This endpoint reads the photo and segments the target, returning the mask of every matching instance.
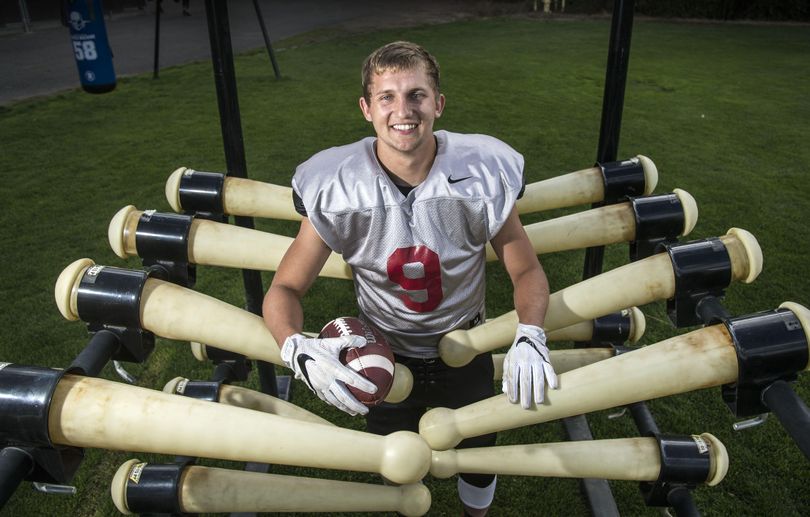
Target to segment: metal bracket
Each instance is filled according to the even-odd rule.
[[[740,431],[751,428],[761,425],[765,423],[770,413],[764,413],[752,418],[733,423],[732,428],[736,431]]]
[[[133,385],[137,383],[137,378],[128,373],[123,367],[119,361],[115,360],[113,362],[114,369],[121,379],[128,383]]]
[[[38,492],[51,495],[75,495],[77,491],[74,486],[45,483],[36,482],[32,482],[32,487]]]

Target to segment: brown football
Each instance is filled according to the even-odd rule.
[[[378,387],[377,392],[373,394],[362,391],[351,386],[347,386],[352,394],[362,403],[367,406],[373,406],[382,402],[389,392],[393,383],[394,365],[394,356],[384,336],[376,329],[356,317],[341,317],[331,321],[324,326],[319,335],[320,338],[360,335],[366,338],[367,343],[365,347],[348,348],[342,351],[340,355],[341,362],[370,380]]]

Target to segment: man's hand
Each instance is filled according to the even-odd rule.
[[[346,386],[348,384],[360,390],[374,394],[378,388],[373,383],[341,363],[339,359],[340,351],[346,348],[362,347],[368,344],[363,336],[351,336],[321,339],[309,338],[300,334],[294,334],[286,338],[281,349],[281,357],[285,364],[295,372],[295,378],[303,380],[312,391],[322,400],[353,416],[357,414],[366,414],[369,409],[353,396]]]
[[[521,406],[525,409],[529,409],[532,404],[532,393],[535,404],[541,404],[544,399],[545,384],[546,380],[551,388],[557,389],[558,385],[557,376],[550,362],[545,333],[542,328],[531,325],[518,324],[515,340],[506,355],[503,364],[503,376],[502,389],[511,403],[516,403],[519,395]]]

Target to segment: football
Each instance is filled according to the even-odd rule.
[[[389,392],[393,383],[394,365],[394,356],[384,336],[378,331],[357,318],[353,317],[341,317],[333,320],[326,324],[319,334],[319,338],[338,337],[353,335],[359,335],[365,337],[368,344],[361,348],[349,348],[342,351],[340,355],[341,362],[373,382],[378,388],[376,393],[372,394],[362,391],[351,386],[347,386],[353,395],[362,403],[367,406],[373,406],[382,402]]]

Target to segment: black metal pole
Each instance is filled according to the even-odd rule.
[[[614,3],[604,90],[599,140],[596,160],[600,163],[615,161],[617,157],[629,57],[633,18],[634,0],[616,0]],[[604,246],[587,248],[584,263],[583,280],[601,273],[604,255]],[[594,207],[602,205],[598,203]]]
[[[777,417],[782,425],[806,457],[810,460],[810,411],[808,407],[787,382],[778,379],[762,391],[762,401]]]
[[[121,344],[119,336],[113,332],[108,330],[100,330],[94,334],[86,346],[74,360],[69,368],[72,370],[77,369],[81,371],[83,375],[90,376],[97,376],[119,348]]]
[[[31,25],[31,20],[27,5],[25,0],[18,0],[18,4],[20,13],[21,22],[25,33],[29,33],[32,32]]]
[[[633,20],[634,0],[616,0],[614,4],[605,85],[597,158],[599,162],[615,161],[617,157],[627,75]]]
[[[155,0],[156,8],[156,18],[155,27],[154,48],[153,71],[153,78],[156,79],[159,75],[159,58],[160,36],[160,20],[162,8],[161,4],[162,0]]]
[[[679,486],[670,491],[667,495],[667,500],[672,507],[678,517],[700,517],[700,513],[695,503],[690,490],[683,486]]]
[[[633,0],[615,0],[613,9],[611,30],[607,63],[600,132],[597,156],[597,162],[602,163],[616,160],[627,71],[634,4]],[[593,515],[618,515],[618,509],[608,482],[602,479],[582,479],[581,488],[589,503]],[[593,440],[585,415],[562,419],[569,441]],[[583,280],[601,273],[604,255],[604,246],[587,248],[584,261]],[[594,207],[601,206],[598,202]]]
[[[28,453],[21,449],[14,447],[5,447],[0,452],[0,508],[1,510],[14,493],[20,484],[32,471],[34,467],[34,461]]]
[[[255,10],[260,26],[268,53],[274,72],[276,79],[280,79],[281,75],[279,67],[275,57],[265,24],[258,0],[253,0]]]
[[[231,42],[227,4],[226,0],[206,0],[205,4],[211,49],[213,71],[216,87],[227,172],[231,177],[247,178],[247,171]],[[258,315],[262,315],[263,288],[260,271],[242,269],[247,310]],[[268,390],[264,392],[276,397],[277,391],[274,369],[270,367],[262,367],[260,363],[259,372],[261,385]],[[253,217],[235,216],[235,225],[245,228],[254,228]]]
[[[637,402],[628,406],[637,428],[642,436],[651,436],[660,433],[659,429],[651,414],[647,405],[643,402]]]
[[[580,488],[588,503],[591,510],[591,514],[595,517],[619,517],[620,514],[608,482],[604,479],[588,478],[582,478],[580,481]],[[594,440],[585,414],[576,416],[570,417],[562,419],[563,426],[570,441],[579,441]]]

